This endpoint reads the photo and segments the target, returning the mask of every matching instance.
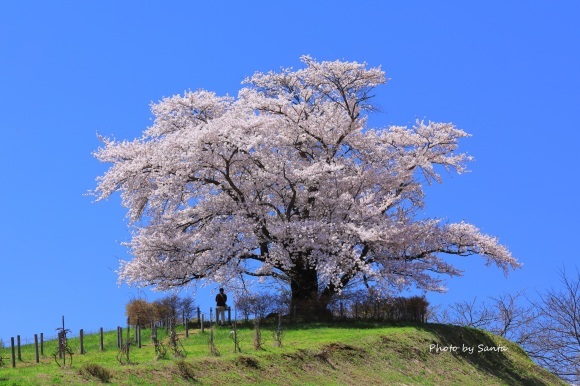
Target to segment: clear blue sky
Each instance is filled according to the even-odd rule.
[[[427,296],[432,303],[448,303],[528,288],[532,292],[557,285],[557,271],[563,264],[572,268],[577,262],[580,136],[576,121],[580,106],[580,3],[573,1],[544,2],[466,1],[243,1],[92,1],[24,1],[0,3],[0,162],[1,168],[0,275],[0,336],[6,343],[11,336],[32,337],[34,333],[53,334],[64,314],[72,331],[113,328],[124,323],[124,304],[140,294],[137,289],[116,285],[117,260],[130,258],[120,243],[130,238],[124,211],[118,197],[95,205],[85,193],[95,187],[95,178],[107,169],[90,155],[99,145],[96,132],[121,139],[134,139],[150,124],[149,103],[191,89],[203,88],[235,96],[243,78],[256,72],[299,65],[299,57],[306,53],[319,60],[343,59],[369,62],[370,67],[381,65],[392,81],[375,91],[382,112],[371,117],[371,125],[410,124],[416,119],[451,122],[474,135],[461,143],[462,148],[475,157],[470,174],[449,176],[443,184],[428,188],[426,215],[473,223],[487,233],[499,236],[525,266],[505,278],[500,270],[485,266],[481,257],[452,258],[466,275],[447,281],[448,294]],[[209,309],[211,288],[197,291],[196,302]],[[151,300],[161,296],[150,291],[142,292]]]

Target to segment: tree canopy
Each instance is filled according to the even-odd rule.
[[[302,68],[259,73],[245,79],[237,97],[223,96],[204,90],[191,91],[151,104],[155,120],[139,139],[124,142],[101,137],[104,145],[94,153],[98,160],[112,165],[99,179],[95,193],[100,201],[119,191],[135,231],[129,244],[133,258],[120,264],[119,280],[164,290],[204,279],[224,283],[242,275],[277,278],[289,284],[293,305],[307,311],[326,306],[331,296],[355,281],[385,288],[414,286],[427,290],[441,291],[441,274],[458,276],[461,272],[443,259],[444,255],[480,255],[506,272],[520,265],[496,238],[482,233],[473,225],[417,216],[424,205],[424,185],[441,181],[441,171],[463,173],[470,156],[457,152],[458,140],[469,135],[452,124],[419,121],[412,127],[396,126],[373,128],[367,126],[368,113],[376,109],[372,102],[374,87],[386,83],[385,73],[379,68],[368,68],[365,63],[337,61],[323,63],[304,55]]]

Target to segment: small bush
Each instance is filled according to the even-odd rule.
[[[236,359],[236,363],[244,367],[254,369],[258,369],[259,371],[260,367],[259,362],[255,359],[251,357],[245,356],[241,356]]]
[[[425,322],[429,304],[423,296],[403,297],[394,297],[386,296],[372,290],[360,290],[349,293],[344,293],[334,298],[330,305],[329,305],[334,315],[342,319],[346,319],[353,318],[359,320],[378,320],[396,322]]]
[[[281,309],[285,310],[289,308],[289,299],[286,299],[283,295],[277,296],[276,295],[259,293],[253,294],[247,293],[249,294],[242,294],[235,299],[234,305],[237,310],[242,313],[244,319],[248,322],[251,314],[256,318],[264,319],[269,313],[277,312]]]
[[[79,370],[79,374],[84,377],[87,378],[93,377],[98,379],[104,383],[109,383],[112,377],[112,373],[108,370],[102,366],[97,364],[92,363],[88,363],[83,365]]]
[[[195,381],[195,374],[194,368],[192,364],[184,361],[185,360],[179,360],[174,363],[179,376],[186,380],[191,381]]]

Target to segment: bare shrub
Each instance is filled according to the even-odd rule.
[[[268,315],[279,310],[281,307],[286,308],[288,307],[283,307],[285,303],[281,296],[271,294],[255,293],[256,294],[247,293],[239,296],[235,299],[234,304],[237,310],[241,312],[245,320],[248,321],[251,316],[258,318],[263,319]]]
[[[534,323],[538,317],[538,312],[534,304],[527,299],[524,291],[519,291],[514,294],[505,293],[494,297],[489,297],[487,302],[479,301],[475,298],[470,301],[457,302],[447,308],[436,307],[430,310],[431,321],[483,329],[522,345],[526,344],[535,333]]]
[[[425,322],[427,317],[429,304],[424,296],[402,297],[393,297],[381,294],[371,289],[366,289],[345,293],[334,297],[329,306],[333,315],[342,318],[363,320],[404,321],[410,321]]]
[[[534,335],[534,324],[538,318],[539,314],[535,306],[525,298],[525,291],[520,291],[514,294],[503,294],[496,297],[490,297],[493,317],[490,325],[487,329],[493,333],[515,342],[521,345],[526,345]]]
[[[491,307],[483,302],[477,303],[477,296],[471,301],[466,301],[458,302],[450,306],[452,314],[451,320],[451,324],[477,328],[488,329],[495,317]]]
[[[130,321],[134,325],[138,325],[142,328],[145,328],[151,325],[155,320],[155,314],[153,304],[143,299],[134,299],[126,304],[126,315]]]
[[[96,378],[100,381],[104,383],[109,383],[112,378],[112,374],[109,370],[102,366],[94,363],[88,363],[84,364],[79,368],[78,373],[85,378],[92,378],[90,377]]]
[[[175,363],[175,368],[179,376],[188,381],[196,381],[195,375],[195,371],[194,366],[190,363],[186,362],[183,360],[177,360]]]
[[[63,328],[57,328],[58,332],[58,345],[56,349],[53,353],[53,357],[56,364],[60,367],[66,367],[66,360],[67,354],[69,357],[69,366],[72,366],[72,359],[74,352],[68,342],[67,335],[71,330]]]
[[[255,350],[259,350],[263,349],[262,344],[263,346],[262,332],[261,334],[260,318],[255,318],[254,321],[254,330],[253,345]]]
[[[182,358],[186,357],[187,353],[183,345],[179,339],[175,330],[175,325],[174,320],[171,324],[171,330],[168,344],[170,349],[175,357],[180,358]]]
[[[132,325],[138,325],[142,328],[146,328],[159,321],[165,322],[183,316],[189,318],[195,307],[192,298],[180,298],[178,295],[172,294],[153,302],[149,302],[142,298],[130,300],[126,305],[126,316],[129,318]]]
[[[284,331],[282,327],[282,316],[280,312],[278,314],[278,320],[277,327],[273,332],[272,330],[272,334],[274,341],[274,345],[277,347],[282,347],[282,343],[284,335]]]
[[[539,300],[533,303],[539,313],[539,317],[535,321],[533,330],[526,342],[525,347],[529,354],[540,364],[567,381],[576,384],[580,383],[580,273],[577,268],[575,277],[568,276],[564,268],[560,272],[560,279],[561,289],[551,289],[540,295]]]

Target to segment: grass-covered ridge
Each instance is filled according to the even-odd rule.
[[[557,377],[536,366],[519,346],[481,330],[437,324],[378,325],[377,324],[314,324],[285,326],[281,347],[276,347],[272,335],[275,326],[262,327],[263,350],[254,350],[254,331],[250,326],[238,328],[241,352],[234,352],[234,343],[230,336],[230,328],[220,327],[215,329],[214,340],[220,356],[210,355],[209,331],[190,330],[187,340],[182,330],[178,330],[180,341],[187,354],[185,358],[176,358],[169,349],[165,358],[156,359],[149,331],[143,331],[142,349],[132,346],[130,352],[131,364],[121,365],[117,358],[116,331],[105,333],[105,351],[99,352],[98,334],[85,336],[84,346],[87,353],[80,356],[78,339],[70,339],[69,344],[75,351],[71,367],[59,368],[51,355],[56,346],[55,342],[45,342],[45,355],[39,365],[35,363],[34,345],[22,347],[22,360],[15,369],[10,368],[10,348],[0,349],[0,355],[7,359],[0,369],[0,385],[97,385],[106,381],[115,385],[183,385],[188,384],[213,385],[366,385],[384,384],[397,385],[564,385]],[[453,353],[449,347],[457,347]]]

